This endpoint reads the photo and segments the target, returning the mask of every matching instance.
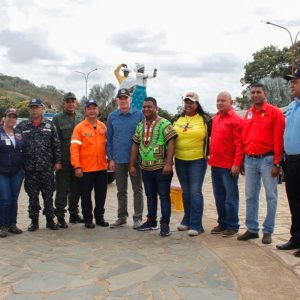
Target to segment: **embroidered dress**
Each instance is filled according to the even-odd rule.
[[[137,126],[133,139],[135,143],[139,144],[139,150],[141,158],[141,169],[146,170],[157,170],[163,168],[166,162],[167,146],[168,141],[173,138],[177,136],[176,132],[169,121],[163,118],[158,117],[155,121],[150,124],[147,124],[146,121],[140,122]]]

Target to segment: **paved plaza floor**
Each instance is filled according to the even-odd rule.
[[[132,229],[132,217],[128,217],[128,224],[122,228],[114,229],[98,227],[94,229],[86,229],[80,224],[70,225],[68,229],[53,231],[45,229],[45,217],[41,216],[41,225],[38,231],[29,233],[26,229],[29,223],[27,212],[27,197],[22,189],[19,201],[19,226],[24,230],[24,234],[18,236],[12,235],[0,240],[0,300],[35,300],[40,299],[55,300],[78,299],[82,300],[95,299],[147,299],[152,300],[229,299],[300,299],[300,259],[293,256],[293,251],[280,252],[274,246],[289,239],[290,215],[283,185],[279,185],[279,202],[276,229],[272,245],[263,245],[260,239],[245,242],[237,241],[236,237],[224,238],[219,235],[211,235],[209,230],[216,225],[216,211],[211,187],[210,170],[207,171],[204,187],[205,208],[204,217],[204,233],[196,237],[189,237],[186,232],[177,232],[176,227],[182,217],[182,212],[172,211],[171,236],[163,238],[159,236],[159,231],[145,232],[138,232]],[[106,207],[106,219],[110,222],[115,221],[117,212],[116,187],[113,183],[109,185]],[[244,179],[240,177],[240,215],[241,233],[245,231],[244,220],[245,212]],[[261,223],[265,212],[265,198],[261,193]],[[132,213],[132,193],[129,191],[129,212]]]

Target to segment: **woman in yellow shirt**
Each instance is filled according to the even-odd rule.
[[[202,224],[203,206],[203,200],[202,187],[207,166],[207,158],[209,146],[209,140],[211,128],[211,118],[208,114],[204,112],[199,102],[199,95],[193,92],[188,92],[184,98],[184,111],[176,120],[173,125],[178,135],[176,140],[175,157],[175,166],[177,174],[183,193],[184,216],[178,228],[181,231],[189,230],[188,233],[191,236],[196,236],[204,231]]]

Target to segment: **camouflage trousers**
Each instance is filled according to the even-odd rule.
[[[75,177],[74,170],[70,163],[63,163],[63,167],[60,171],[56,172],[56,186],[55,209],[55,215],[59,218],[64,218],[64,217],[66,211],[66,207],[68,204],[68,208],[70,215],[77,215],[79,211],[78,209],[78,205],[80,197],[80,180]]]
[[[53,198],[53,194],[55,190],[55,184],[54,173],[53,169],[43,171],[25,171],[25,176],[24,187],[27,194],[28,194],[29,200],[28,212],[31,219],[38,218],[41,207],[39,201],[39,195],[41,191],[44,204],[43,214],[47,217],[54,217]]]

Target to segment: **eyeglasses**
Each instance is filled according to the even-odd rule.
[[[18,117],[15,115],[11,115],[13,114],[5,116],[8,118],[12,118],[16,119]]]

